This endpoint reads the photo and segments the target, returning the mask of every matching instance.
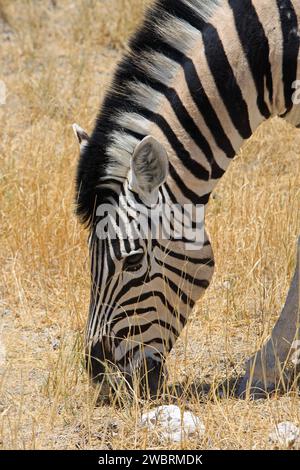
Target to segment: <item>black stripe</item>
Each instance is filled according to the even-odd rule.
[[[210,102],[198,75],[192,60],[187,58],[184,65],[184,72],[190,93],[206,124],[213,136],[217,145],[225,154],[229,158],[233,158],[236,154],[229,138],[226,134],[216,113]]]
[[[123,284],[121,289],[118,292],[114,300],[114,305],[118,305],[121,298],[130,291],[130,289],[134,288],[135,287],[141,287],[147,282],[149,282],[149,275],[148,268],[146,268],[146,270],[141,276],[132,278],[132,279],[125,284]],[[114,307],[111,307],[107,317],[109,318],[111,313],[114,309]]]
[[[131,337],[144,334],[147,330],[151,328],[152,325],[156,324],[163,328],[172,332],[175,337],[178,337],[180,333],[171,325],[167,323],[160,319],[155,319],[151,321],[141,325],[130,325],[119,330],[115,332],[114,341],[115,347],[118,347],[121,342],[125,339],[129,339]],[[116,327],[117,330],[117,324]],[[155,339],[152,340],[155,341]]]
[[[247,139],[253,134],[250,126],[248,108],[247,104],[244,99],[240,88],[237,82],[230,64],[228,60],[221,40],[215,27],[208,23],[198,16],[187,6],[179,2],[175,2],[168,0],[162,2],[166,11],[186,21],[201,32],[204,45],[207,62],[214,78],[219,93],[222,98],[233,123],[243,139]]]
[[[193,204],[198,205],[206,205],[208,202],[210,194],[206,194],[203,196],[198,196],[195,192],[188,188],[176,171],[173,165],[169,164],[169,169],[170,175],[174,181],[184,197],[192,202]]]
[[[257,105],[261,113],[266,119],[270,117],[271,113],[264,99],[265,82],[269,93],[269,97],[271,104],[273,101],[273,81],[269,56],[270,52],[269,43],[262,25],[251,0],[229,0],[229,4],[232,10],[238,35],[246,57],[256,86],[257,94]]]
[[[124,311],[123,311],[116,315],[113,319],[109,321],[109,324],[111,328],[112,329],[115,325],[117,323],[125,318],[128,318],[134,315],[143,315],[141,314],[156,312],[156,308],[152,307],[137,307],[132,309]]]
[[[99,296],[99,289],[97,284],[98,276],[99,274],[99,286],[102,282],[102,268],[99,273],[99,246],[100,242],[97,236],[95,236],[95,231],[93,235],[93,240],[91,246],[91,294],[90,313],[91,315],[97,303]],[[101,253],[102,261],[103,263],[103,250]],[[95,273],[93,277],[93,275],[95,269]]]
[[[173,204],[177,204],[178,202],[175,197],[175,196],[171,190],[171,189],[168,184],[169,183],[165,182],[164,187],[166,190],[168,194],[168,196]],[[164,200],[165,202],[165,198],[164,196]]]
[[[183,327],[186,322],[186,318],[182,315],[175,312],[174,306],[171,305],[166,298],[163,293],[159,291],[155,291],[151,290],[150,292],[146,292],[141,294],[141,295],[131,298],[123,302],[119,307],[123,308],[129,305],[131,306],[149,299],[149,298],[153,299],[156,297],[158,297],[163,305],[167,308],[170,313],[172,314],[176,313],[176,318],[179,317],[179,321]]]
[[[188,307],[193,308],[195,304],[195,301],[190,297],[181,289],[169,278],[165,275],[161,273],[156,273],[151,276],[151,281],[156,279],[158,278],[163,280],[170,288],[180,299],[184,304],[190,306]]]
[[[188,281],[190,284],[195,285],[204,289],[208,287],[209,283],[210,282],[205,279],[199,279],[193,276],[192,276],[186,272],[180,270],[170,265],[165,262],[160,260],[157,258],[155,258],[158,265],[165,268],[167,270],[177,275],[184,281]],[[168,280],[169,282],[169,277]]]
[[[178,64],[182,67],[189,90],[192,98],[203,117],[204,121],[211,132],[219,148],[225,153],[228,158],[233,158],[236,153],[228,137],[225,132],[219,119],[206,94],[203,86],[198,75],[192,60],[184,54],[168,44],[158,37],[153,27],[140,33],[131,44],[133,50],[138,56],[145,51],[159,52]],[[129,80],[136,76],[139,80],[139,74],[137,66],[132,58],[127,58],[127,65],[120,70],[118,74],[118,82],[123,83],[127,80]]]
[[[285,100],[286,112],[290,111],[293,105],[292,97],[294,92],[293,83],[297,78],[297,73],[299,49],[299,36],[297,15],[290,0],[277,0],[277,5],[279,12],[283,37],[283,62],[282,66],[283,82]]]
[[[234,125],[243,139],[249,138],[252,134],[249,120],[248,107],[244,99],[240,88],[237,82],[230,64],[225,53],[223,46],[216,29],[212,25],[208,25],[203,31],[203,39],[207,61],[213,76],[220,95]]]
[[[194,193],[191,192],[183,182],[179,176],[176,172],[176,171],[173,166],[172,169],[172,176],[173,178],[176,182],[182,193],[186,198],[191,200],[194,204],[204,205],[208,202],[210,194],[206,194],[206,195],[200,197]],[[167,191],[171,201],[174,204],[178,204],[178,202],[175,197],[167,183],[166,184],[165,182],[164,187]]]
[[[159,242],[155,240],[153,244],[154,249],[156,246],[161,250],[164,255],[164,252],[166,256],[170,256],[173,258],[195,264],[204,265],[211,267],[213,267],[215,263],[214,264],[214,259],[210,258],[201,258],[191,257],[184,254],[175,252],[171,250],[167,247],[162,246]]]
[[[102,240],[100,248],[100,241],[94,231],[94,241],[93,243],[96,248],[92,255],[93,261],[97,266],[97,269],[95,274],[95,278],[92,278],[91,283],[91,294],[89,316],[89,320],[88,325],[92,326],[97,308],[101,292],[103,277],[104,252],[104,245]],[[100,314],[97,320],[96,320],[94,332],[97,331],[97,326],[99,322]],[[99,275],[99,281],[97,280]]]

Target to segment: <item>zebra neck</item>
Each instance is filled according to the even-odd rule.
[[[300,66],[298,68],[300,1],[293,0],[157,0],[149,11],[144,24],[131,41],[129,50],[117,68],[111,88],[107,94],[88,146],[82,154],[77,175],[77,213],[84,222],[92,220],[96,201],[100,203],[103,198],[102,189],[109,183],[102,178],[126,180],[136,145],[147,135],[152,135],[165,145],[170,161],[170,173],[167,184],[174,198],[180,203],[206,204],[210,193],[244,142],[263,121],[274,115],[283,116],[297,126],[300,122],[300,106],[292,106],[293,82],[300,78]]]
[[[147,73],[153,78],[158,78],[163,82],[163,68],[173,73],[172,80],[159,86],[155,84],[136,86],[137,100],[146,107],[152,93],[156,113],[151,132],[167,146],[171,162],[169,184],[178,201],[206,204],[212,191],[245,141],[249,138],[261,123],[272,116],[285,114],[292,106],[292,83],[297,77],[297,64],[299,48],[297,17],[292,3],[273,0],[231,1],[222,3],[207,23],[202,22],[187,11],[177,10],[178,17],[165,25],[162,35],[165,43],[164,47],[160,46],[160,52],[152,52]],[[174,70],[174,63],[180,65]],[[154,63],[157,69],[153,73]]]
[[[179,203],[206,204],[213,189],[242,145],[263,121],[276,114],[283,115],[292,105],[292,80],[296,78],[299,42],[286,39],[298,31],[297,16],[290,0],[234,0],[214,2],[215,6],[209,19],[203,19],[200,12],[201,2],[184,1],[165,1],[160,4],[162,21],[153,15],[151,29],[144,30],[131,42],[132,53],[125,61],[119,72],[118,81],[125,83],[123,92],[128,96],[126,111],[121,111],[117,118],[117,126],[123,130],[114,131],[107,152],[120,163],[119,170],[124,173],[130,164],[130,156],[139,139],[150,133],[165,145],[170,161],[169,189]],[[286,63],[287,54],[291,63]]]

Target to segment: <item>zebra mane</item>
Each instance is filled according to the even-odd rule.
[[[97,118],[95,127],[88,143],[82,151],[78,165],[76,181],[76,212],[82,222],[90,226],[93,221],[96,208],[103,199],[107,191],[109,178],[121,181],[126,178],[130,165],[130,160],[135,147],[142,138],[149,134],[149,120],[138,111],[142,108],[154,113],[159,109],[159,93],[152,93],[147,84],[147,77],[162,83],[170,83],[178,70],[179,65],[168,57],[168,53],[160,48],[162,43],[181,52],[186,52],[190,46],[195,36],[193,27],[185,21],[180,19],[180,11],[188,11],[191,16],[200,22],[206,23],[222,0],[157,0],[147,11],[143,24],[130,41],[129,46],[129,51],[124,55],[116,69],[111,86],[107,93]]]

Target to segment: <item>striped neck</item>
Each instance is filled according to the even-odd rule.
[[[263,121],[274,115],[285,116],[292,108],[293,83],[297,78],[297,63],[299,51],[298,19],[300,7],[290,0],[207,0],[161,0],[149,11],[143,26],[130,43],[130,50],[116,70],[113,86],[106,98],[91,140],[90,148],[95,148],[93,179],[97,179],[98,188],[102,176],[126,178],[130,165],[130,160],[136,146],[145,135],[151,135],[164,145],[170,158],[170,173],[167,183],[176,200],[181,203],[206,204],[213,189],[244,142]]]
[[[107,150],[110,156],[117,161],[128,162],[133,149],[139,139],[148,134],[154,135],[166,148],[170,159],[170,176],[168,183],[177,200],[184,202],[206,203],[210,193],[243,143],[265,119],[277,112],[285,112],[284,97],[276,97],[278,109],[274,110],[273,93],[273,69],[279,65],[270,63],[270,55],[275,61],[282,59],[272,50],[281,38],[279,14],[275,1],[256,2],[232,0],[215,5],[215,9],[208,20],[202,18],[200,13],[187,2],[162,2],[165,20],[160,22],[156,17],[152,34],[155,40],[142,32],[132,43],[132,50],[140,54],[130,57],[125,64],[133,79],[125,81],[132,110],[118,113],[117,124],[122,130],[113,131],[111,138],[112,143]],[[267,24],[263,25],[261,19],[266,7],[277,10],[278,21],[271,31]],[[128,163],[118,169],[126,174]],[[124,71],[120,79],[124,80]]]

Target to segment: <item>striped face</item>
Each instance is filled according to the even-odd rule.
[[[153,138],[147,137],[136,147],[128,176],[123,183],[109,181],[107,195],[97,209],[95,223],[90,242],[92,278],[91,307],[87,332],[87,344],[93,376],[102,375],[104,370],[101,360],[116,366],[126,375],[130,383],[135,374],[142,375],[148,384],[151,393],[155,394],[161,380],[166,374],[164,364],[165,357],[172,348],[184,325],[191,310],[208,285],[213,271],[213,262],[210,244],[201,233],[203,229],[203,212],[199,211],[195,214],[173,203],[164,184],[168,174],[168,159],[163,147]]]

